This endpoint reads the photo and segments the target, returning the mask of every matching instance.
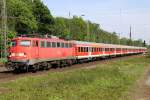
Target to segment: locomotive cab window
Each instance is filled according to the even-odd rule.
[[[18,44],[17,43],[14,39],[14,41],[11,41],[11,46],[14,47]]]
[[[31,41],[29,40],[23,40],[21,41],[20,42],[20,46],[30,46],[31,45]]]

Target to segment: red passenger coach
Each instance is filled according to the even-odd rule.
[[[126,55],[135,54],[144,53],[146,52],[146,48],[142,47],[127,46],[121,45],[106,44],[102,43],[87,42],[77,41],[72,41],[75,45],[75,55],[77,59],[95,59],[100,57],[104,57],[117,56]]]

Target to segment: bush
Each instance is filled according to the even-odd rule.
[[[147,57],[150,58],[150,48],[148,48]]]

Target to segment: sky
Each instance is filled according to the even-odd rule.
[[[59,16],[64,17],[71,18],[72,16],[77,15],[75,16],[80,16],[84,14],[86,16],[82,16],[83,19],[92,21],[92,22],[100,24],[100,27],[105,30],[111,32],[115,32],[120,33],[121,37],[128,37],[129,39],[129,31],[130,25],[132,28],[132,38],[135,39],[142,39],[147,41],[147,43],[150,43],[150,0],[52,0],[54,1],[48,0],[43,0],[44,4],[47,5],[51,12],[54,17],[58,17]],[[71,15],[70,17],[69,16],[69,11]]]

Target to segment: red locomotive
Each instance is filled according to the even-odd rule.
[[[69,41],[57,38],[39,38],[23,37],[20,37],[12,39],[12,45],[9,50],[9,52],[7,68],[13,70],[24,70],[29,71],[27,70],[31,69],[34,71],[41,69],[48,69],[50,68],[52,64],[56,64],[59,66],[63,66],[68,64],[70,65],[79,61],[96,59],[98,58],[110,56],[124,55],[133,54],[145,53],[147,50],[146,48],[142,47],[125,46],[121,45],[104,44],[100,43],[85,42],[79,41]]]

